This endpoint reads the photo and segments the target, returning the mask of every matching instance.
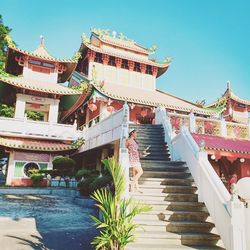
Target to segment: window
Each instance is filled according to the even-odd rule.
[[[55,68],[55,65],[50,63],[40,61],[31,59],[27,62],[29,62],[29,64],[33,65],[40,66],[53,69]]]
[[[122,63],[121,68],[126,69],[128,69],[128,60],[126,60],[122,59]]]
[[[146,74],[151,74],[152,76],[152,66],[148,65],[146,67]]]
[[[33,162],[30,162],[26,164],[25,165],[23,169],[24,173],[27,177],[30,177],[31,173],[30,175],[30,170],[34,170],[35,169],[39,170],[39,168],[38,164]]]
[[[134,69],[134,71],[139,72],[141,72],[140,67],[140,63],[135,62]]]
[[[96,53],[95,60],[94,61],[99,63],[103,63],[102,58],[102,54],[100,53]]]
[[[116,66],[115,59],[115,57],[111,56],[110,55],[108,65],[112,66]]]

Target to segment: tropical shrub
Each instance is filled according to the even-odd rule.
[[[95,179],[91,184],[91,193],[101,188],[111,186],[112,182],[112,178],[111,176],[103,175],[105,176],[100,176]]]
[[[0,104],[0,116],[12,118],[14,117],[14,107],[6,105],[7,104]]]
[[[132,198],[128,198],[123,197],[125,190],[125,176],[124,171],[119,163],[113,158],[109,158],[108,160],[104,160],[103,162],[105,166],[109,171],[112,177],[114,185],[114,194],[106,188],[98,189],[90,196],[97,202],[96,206],[101,210],[102,214],[102,218],[100,219],[94,216],[91,216],[95,223],[98,229],[100,229],[100,234],[93,239],[92,243],[96,249],[107,250],[124,250],[125,246],[129,243],[135,241],[134,234],[137,225],[133,223],[133,219],[136,215],[150,210],[149,206],[136,201]]]
[[[81,169],[79,170],[78,170],[75,177],[76,177],[76,180],[80,180],[83,178],[81,177],[87,178],[91,176],[92,174],[92,170],[86,169]]]
[[[33,186],[36,187],[40,186],[40,185],[42,182],[44,175],[45,174],[40,173],[38,169],[31,169],[33,170],[29,170],[30,176],[30,177],[32,181]]]
[[[78,187],[79,189],[80,195],[85,196],[89,196],[91,192],[91,184],[99,177],[95,176],[91,176],[83,180],[78,183]]]
[[[58,157],[54,159],[52,163],[53,163],[53,169],[58,171],[59,175],[64,176],[66,175],[71,176],[73,175],[76,163],[74,160],[68,157]]]

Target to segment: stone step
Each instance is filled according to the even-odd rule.
[[[171,244],[159,244],[155,241],[153,241],[149,243],[130,243],[126,248],[126,250],[178,250],[176,249],[185,250],[221,250],[225,249],[217,246],[190,246]]]
[[[207,212],[207,210],[203,203],[199,202],[185,202],[173,201],[175,202],[169,201],[161,201],[145,199],[141,199],[140,201],[149,205],[150,205],[152,211],[155,211],[164,212],[168,210],[171,211],[190,211],[194,212],[197,211],[201,212],[202,211]]]
[[[150,243],[150,241],[157,241],[158,244],[188,245],[197,246],[215,246],[221,238],[217,235],[212,233],[194,233],[196,234],[188,233],[179,233],[179,234],[168,232],[163,232],[145,231],[147,232],[142,231],[138,231],[135,235],[136,239],[137,239],[136,243]]]
[[[148,177],[152,178],[156,177],[161,178],[159,177],[164,178],[187,178],[191,176],[191,174],[186,172],[178,172],[174,171],[170,172],[171,171],[166,172],[160,171],[144,171],[142,177],[146,178]]]
[[[163,186],[168,185],[187,186],[195,186],[194,180],[191,177],[183,179],[177,178],[147,178],[141,177],[139,180],[139,185],[146,185],[150,188],[157,187],[161,187],[163,184]],[[144,166],[143,167],[144,169]]]
[[[145,160],[141,160],[141,163],[146,165],[159,166],[166,166],[166,165],[170,166],[168,165],[173,166],[182,166],[186,164],[185,162],[179,161],[166,161],[162,160],[164,161],[160,160],[156,161]]]
[[[188,169],[188,167],[180,165],[181,166],[176,165],[178,166],[173,166],[169,165],[165,166],[157,166],[146,164],[145,165],[143,161],[142,163],[143,169],[146,171],[156,171],[169,172],[167,171],[176,172],[180,172],[187,171]]]
[[[207,233],[211,232],[214,227],[214,224],[210,222],[206,222],[184,221],[165,221],[139,220],[135,219],[134,221],[135,223],[140,225],[140,228],[136,229],[139,231],[139,230],[144,231],[167,232],[178,233]]]
[[[152,200],[159,201],[169,201],[190,202],[196,202],[198,201],[198,197],[197,194],[186,194],[188,193],[182,194],[176,194],[158,193],[154,193],[147,190],[149,189],[144,189],[140,188],[141,193],[135,192],[137,193],[131,192],[131,196],[139,200],[149,200],[154,201]]]
[[[170,160],[170,156],[165,154],[166,155],[160,155],[162,156],[156,155],[157,156],[153,155],[152,155],[145,157],[139,158],[142,160],[152,160],[150,161],[155,160],[162,160],[169,161]]]
[[[196,212],[188,211],[166,211],[162,212],[156,211],[148,211],[150,212],[140,214],[136,216],[137,219],[146,220],[152,220],[171,221],[211,221],[211,219],[208,212],[202,212],[194,211]]]

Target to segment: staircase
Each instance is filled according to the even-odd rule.
[[[139,181],[140,189],[143,193],[130,193],[134,198],[148,204],[152,207],[151,211],[137,216],[134,222],[140,225],[136,232],[136,241],[128,245],[127,250],[144,250],[197,249],[205,249],[209,250],[216,249],[224,249],[219,235],[216,234],[215,225],[212,223],[206,208],[203,203],[198,202],[197,189],[190,173],[184,162],[170,161],[170,157],[167,146],[164,142],[164,131],[161,125],[133,125],[129,127],[136,129],[138,134],[137,141],[139,145],[139,149],[142,154],[141,162],[144,172]]]

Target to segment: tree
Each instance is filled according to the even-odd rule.
[[[125,189],[125,178],[123,169],[119,163],[113,158],[103,161],[104,165],[110,173],[113,179],[114,193],[106,188],[99,189],[94,192],[91,197],[97,202],[97,207],[101,210],[102,214],[102,218],[100,219],[94,216],[91,216],[94,221],[95,221],[97,228],[101,229],[99,235],[95,237],[92,243],[95,247],[96,250],[100,249],[103,250],[124,250],[127,244],[135,240],[134,234],[137,226],[133,221],[134,217],[140,213],[149,211],[151,208],[147,205],[134,200],[133,198],[126,199],[123,196]]]
[[[0,73],[4,71],[5,64],[6,60],[6,54],[7,48],[9,44],[11,39],[10,36],[11,29],[7,26],[4,25],[2,15],[0,15]]]

